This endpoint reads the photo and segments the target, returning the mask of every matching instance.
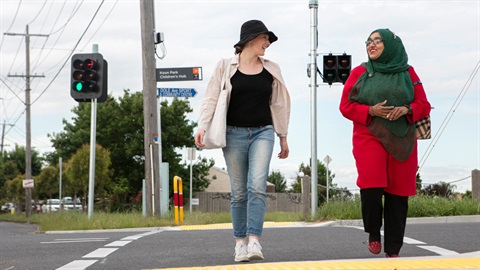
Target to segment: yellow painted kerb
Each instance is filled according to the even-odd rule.
[[[281,269],[285,270],[290,269],[300,270],[325,269],[339,269],[343,270],[358,269],[435,269],[480,269],[480,257],[466,258],[445,258],[439,257],[438,259],[434,258],[424,259],[406,259],[402,258],[396,259],[370,260],[358,261],[360,260],[348,261],[335,261],[301,262],[271,263],[245,263],[233,265],[194,267],[172,268],[162,268],[165,270],[177,270],[181,269],[196,270],[241,270],[245,269],[266,270]]]

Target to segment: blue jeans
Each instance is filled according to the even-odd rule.
[[[263,228],[264,218],[266,210],[266,182],[269,171],[269,166],[272,155],[274,144],[274,130],[272,125],[250,128],[227,126],[227,146],[223,148],[223,152],[226,163],[231,185],[231,212],[234,235],[235,238],[243,238],[249,235],[261,236]]]

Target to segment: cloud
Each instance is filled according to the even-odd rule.
[[[330,52],[351,54],[353,63],[357,65],[366,60],[364,41],[371,31],[378,28],[389,28],[400,36],[406,45],[409,59],[422,80],[428,96],[435,109],[432,113],[433,135],[440,137],[421,172],[425,182],[454,179],[461,175],[468,175],[472,169],[480,168],[479,126],[480,80],[477,74],[443,133],[439,134],[438,129],[447,116],[480,58],[480,1],[351,1],[318,1],[318,66],[322,70],[322,56]],[[272,159],[271,168],[278,168],[287,176],[293,175],[300,163],[309,161],[311,151],[311,89],[306,69],[310,59],[310,10],[307,1],[155,1],[155,30],[164,33],[167,56],[162,60],[156,59],[157,67],[202,66],[204,81],[158,83],[157,87],[182,87],[195,88],[199,94],[189,100],[195,111],[188,116],[196,122],[198,109],[214,65],[222,57],[233,56],[233,44],[238,41],[241,23],[250,19],[260,19],[280,38],[267,51],[266,57],[279,63],[292,98],[292,117],[289,133],[290,159],[284,160]],[[71,109],[77,104],[69,95],[70,75],[69,56],[76,43],[80,41],[74,53],[91,52],[93,44],[98,44],[100,51],[109,64],[109,92],[118,97],[123,95],[123,89],[142,91],[142,50],[139,1],[105,1],[84,37],[79,40],[99,5],[100,1],[84,1],[80,6],[76,1],[50,2],[42,9],[43,1],[0,1],[1,32],[24,33],[27,23],[32,34],[51,34],[47,37],[31,37],[31,59],[33,72],[46,76],[32,80],[32,100],[39,99],[32,106],[32,126],[33,146],[50,152],[45,134],[63,131],[62,119],[72,118]],[[333,158],[331,168],[339,182],[353,188],[356,176],[354,160],[351,154],[351,123],[340,115],[338,108],[342,85],[325,86],[318,77],[317,98],[317,157],[321,160],[327,154]],[[24,78],[10,78],[9,74],[25,74],[25,41],[23,37],[2,35],[0,50],[0,84],[0,123],[15,124],[15,128],[4,134],[10,148],[16,143],[25,145],[24,91],[25,83]],[[202,151],[201,155],[213,156],[219,165],[224,163],[221,151]],[[419,157],[423,156],[431,141],[419,142]],[[58,73],[63,62],[65,67]]]

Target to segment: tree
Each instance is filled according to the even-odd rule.
[[[124,95],[118,101],[110,96],[106,102],[98,104],[97,121],[97,143],[109,151],[111,159],[112,179],[113,183],[112,187],[116,185],[118,190],[125,190],[125,181],[127,181],[127,193],[119,197],[126,198],[137,195],[142,188],[142,181],[145,177],[145,169],[143,96],[142,92],[132,93],[128,90],[124,90]],[[168,162],[170,175],[184,175],[185,169],[181,162],[181,155],[177,153],[177,148],[189,147],[193,145],[193,129],[196,123],[189,121],[186,117],[192,110],[188,100],[182,100],[174,98],[170,105],[167,101],[161,102],[162,156],[163,162]],[[72,110],[76,115],[71,123],[64,120],[64,132],[49,134],[50,139],[56,152],[46,154],[47,161],[51,164],[57,163],[58,157],[68,160],[82,145],[89,143],[90,134],[90,112],[91,105],[87,103],[81,103]]]
[[[186,118],[187,114],[192,112],[192,109],[189,104],[188,100],[182,100],[175,98],[169,106],[167,101],[161,102],[161,116],[162,144],[162,153],[163,161],[169,163],[170,177],[172,180],[174,175],[182,176],[186,176],[185,166],[181,164],[181,155],[177,153],[176,149],[181,148],[190,147],[194,146],[193,131],[195,124]],[[201,179],[203,175],[200,175],[196,178]],[[185,180],[189,178],[181,178]],[[173,191],[169,194],[173,195]],[[200,173],[203,170],[199,170]]]
[[[36,178],[36,185],[35,189],[38,197],[41,198],[45,198],[45,196],[50,199],[54,198],[54,195],[57,195],[59,192],[59,168],[55,166],[48,166],[42,170],[40,174]]]
[[[65,188],[67,194],[72,194],[75,198],[77,194],[81,194],[83,199],[82,201],[84,208],[87,197],[89,185],[89,165],[90,149],[89,145],[85,145],[75,153],[68,162],[67,171],[67,182]],[[94,196],[102,198],[109,197],[108,188],[110,188],[110,177],[111,173],[109,168],[111,164],[110,159],[109,151],[98,145],[96,145],[95,166],[95,182],[94,189],[95,193]]]
[[[317,171],[318,189],[317,191],[319,204],[320,204],[326,201],[327,192],[327,186],[326,182],[327,174],[326,175],[327,170],[325,165],[318,160],[317,161]],[[337,185],[332,182],[335,177],[335,173],[333,175],[329,169],[329,198],[338,197],[338,192]],[[298,175],[296,181],[292,186],[292,191],[300,193],[301,191],[301,179]],[[306,175],[311,175],[311,167],[302,163],[299,167],[299,172],[303,172]],[[342,197],[344,195],[339,195]]]
[[[14,149],[6,153],[5,162],[12,161],[15,165],[18,170],[20,174],[25,174],[26,170],[26,151],[24,146],[20,146],[16,144]],[[31,172],[32,176],[38,175],[41,171],[43,159],[39,156],[39,152],[33,148],[31,152]]]
[[[15,179],[7,180],[5,183],[5,189],[7,197],[11,201],[15,204],[18,205],[22,205],[25,201],[25,191],[23,187],[23,180],[25,179],[25,175],[19,175],[14,178]]]
[[[417,192],[421,191],[422,187],[422,180],[419,173],[417,171],[416,178],[416,188]]]
[[[283,193],[286,192],[286,180],[284,176],[282,175],[280,171],[273,171],[272,169],[272,171],[269,176],[268,175],[267,181],[275,185],[275,192],[279,193]]]
[[[20,172],[15,161],[13,160],[9,160],[2,162],[2,165],[0,169],[0,186],[2,186],[3,187],[5,182],[14,178],[18,175],[20,174]]]
[[[13,191],[7,192],[6,187],[6,181],[16,179],[26,173],[26,152],[25,147],[16,144],[13,150],[4,152],[4,159],[0,161],[0,197],[5,198],[14,199],[8,196],[17,196],[10,193]],[[31,165],[31,172],[33,177],[39,174],[41,170],[42,164],[42,159],[39,155],[38,151],[32,148]],[[20,182],[22,188],[20,192],[25,193],[22,186],[22,182]],[[26,179],[23,177],[22,181]],[[26,196],[21,194],[20,194],[20,196]]]
[[[448,183],[443,182],[439,182],[439,183],[429,185],[424,188],[422,192],[423,194],[431,196],[436,196],[445,197],[447,198],[453,195],[454,191],[454,190],[456,186]]]
[[[214,166],[215,162],[214,159],[207,160],[207,158],[199,156],[197,161],[192,166],[192,186],[193,192],[203,192],[210,184],[212,179],[208,178],[210,168]],[[182,179],[183,189],[183,198],[189,198],[190,194],[190,187],[189,183],[190,177],[190,165],[186,163],[183,164],[184,168],[183,170],[178,176]],[[170,193],[169,194],[173,195],[173,185],[169,185],[170,189]]]

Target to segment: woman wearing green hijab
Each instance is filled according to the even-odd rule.
[[[369,233],[369,251],[375,254],[380,253],[382,248],[380,229],[384,220],[384,251],[387,257],[397,257],[403,244],[408,208],[408,197],[416,194],[416,173],[418,165],[417,144],[414,122],[428,116],[431,108],[419,77],[408,63],[408,57],[400,37],[396,35],[388,29],[379,29],[372,32],[366,42],[368,62],[354,68],[344,86],[340,107],[342,115],[353,122],[353,152],[358,173],[357,184],[360,189],[363,219],[365,232]]]

